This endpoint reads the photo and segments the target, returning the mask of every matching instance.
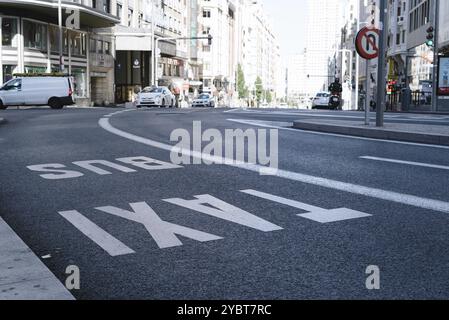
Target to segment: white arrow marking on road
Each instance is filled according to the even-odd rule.
[[[449,213],[449,203],[447,202],[406,194],[348,183],[315,176],[307,175],[279,169],[275,172],[274,176],[300,182],[332,189],[384,200],[431,210],[447,213]],[[132,134],[115,128],[110,124],[109,119],[103,118],[99,120],[99,124],[102,128],[111,133],[124,138],[153,147],[172,152],[181,152],[185,155],[205,159],[211,160],[216,163],[223,163],[227,165],[259,173],[270,168],[258,165],[237,163],[233,164],[228,164],[225,162],[232,162],[232,159],[225,159],[221,157],[212,157],[209,155],[182,149],[180,148],[176,149],[171,145],[162,143]]]
[[[108,233],[77,211],[73,210],[69,211],[58,212],[62,216],[73,225],[80,231],[104,250],[112,256],[117,256],[135,253],[134,251],[117,239]]]
[[[445,170],[449,170],[449,166],[441,165],[437,165],[425,163],[407,161],[391,159],[367,156],[362,156],[358,158],[367,160],[371,160],[376,161],[393,163],[400,164],[423,167],[439,169]]]
[[[257,197],[282,204],[299,209],[306,211],[309,213],[299,214],[297,216],[311,220],[321,223],[327,223],[360,218],[370,217],[372,215],[361,212],[345,208],[333,209],[329,210],[293,200],[265,193],[254,190],[241,190],[241,192]]]
[[[182,246],[183,244],[176,235],[180,235],[201,242],[213,241],[223,239],[223,238],[215,235],[203,232],[171,223],[162,220],[147,203],[143,202],[131,203],[130,205],[133,211],[130,211],[110,206],[96,208],[97,210],[138,223],[143,225],[161,249],[173,247]]]
[[[214,197],[210,195],[198,195],[200,196],[195,196],[196,200],[186,200],[177,198],[171,199],[164,199],[163,201],[199,212],[221,219],[255,229],[260,231],[267,232],[281,230],[284,229],[263,219]]]

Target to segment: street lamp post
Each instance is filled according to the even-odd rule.
[[[64,71],[63,56],[63,37],[62,18],[62,5],[61,0],[58,0],[58,16],[59,36],[59,71],[62,72]]]

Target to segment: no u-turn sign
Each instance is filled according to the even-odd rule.
[[[356,49],[359,55],[363,58],[369,60],[377,58],[379,54],[379,43],[380,33],[378,29],[367,27],[362,28],[357,35],[355,42],[356,42]]]

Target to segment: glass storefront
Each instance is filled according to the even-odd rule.
[[[84,68],[72,68],[72,79],[74,87],[73,89],[75,97],[87,97],[87,76],[86,69]]]

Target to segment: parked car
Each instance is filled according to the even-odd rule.
[[[70,105],[75,104],[72,97],[73,91],[73,85],[70,77],[44,76],[25,76],[14,78],[4,84],[0,89],[0,109],[5,109],[9,106],[16,106],[29,105],[34,106],[47,105],[54,109],[61,109],[66,105]]]
[[[212,95],[205,93],[201,93],[197,98],[193,100],[192,105],[192,107],[209,107],[213,108],[215,107],[215,103],[214,98]]]
[[[320,92],[316,94],[317,95],[313,98],[312,105],[312,109],[327,108],[329,108],[329,104],[330,94],[327,92]]]
[[[171,107],[169,108],[175,107],[176,103],[176,98],[174,94],[166,87],[146,87],[140,91],[137,95],[135,104],[138,109],[144,106],[149,107]]]

